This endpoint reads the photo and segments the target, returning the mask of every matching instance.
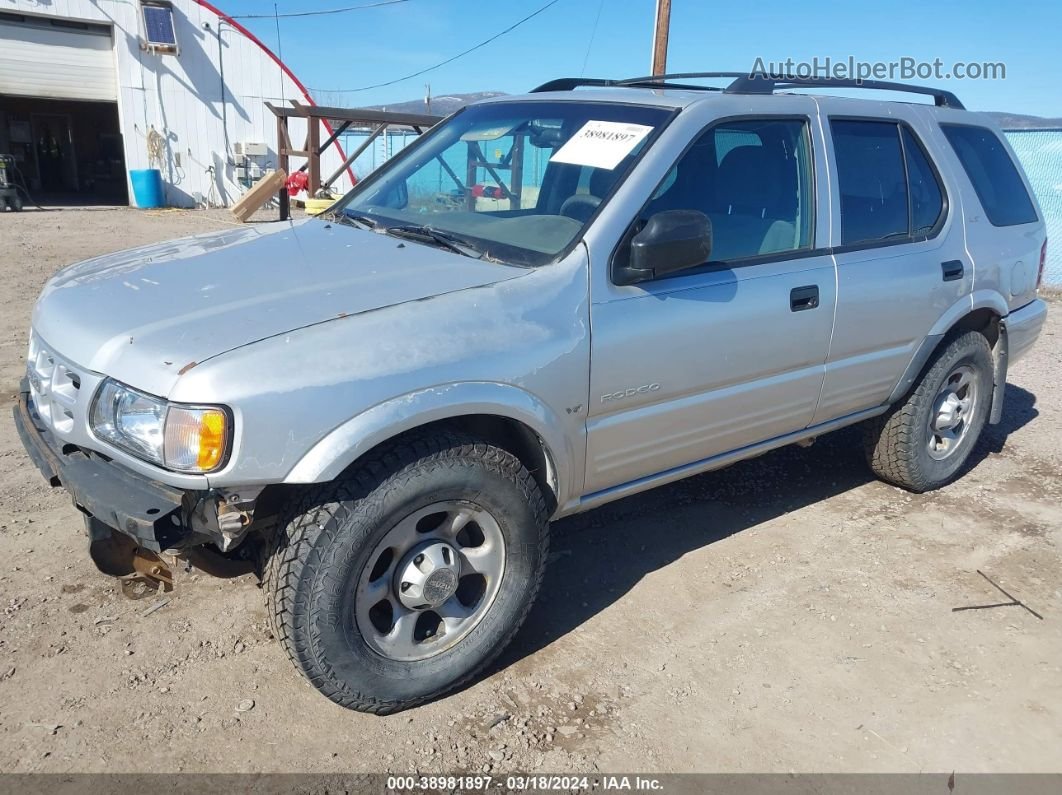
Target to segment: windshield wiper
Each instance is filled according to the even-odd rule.
[[[337,222],[375,230],[380,224],[368,216],[355,213],[349,213],[344,210],[329,210],[322,214],[320,217]]]
[[[483,258],[486,252],[482,247],[467,239],[434,228],[426,225],[399,225],[380,229],[383,233],[394,236],[434,244],[459,254],[478,259]]]

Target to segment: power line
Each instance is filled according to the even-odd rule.
[[[381,0],[373,3],[332,9],[296,12],[290,12],[282,14],[258,14],[230,15],[234,19],[263,19],[286,18],[316,16],[337,14],[408,2],[410,0]]]
[[[451,63],[489,44],[542,13],[561,0],[551,0],[544,5],[507,28],[466,50],[441,62],[402,77],[372,85],[349,89],[337,89],[333,90],[311,89],[320,93],[354,93],[393,85],[422,75],[435,70]]]
[[[280,83],[282,103],[286,104],[286,100],[284,88],[284,77],[283,58],[281,38],[281,33],[279,19],[278,7],[276,2],[274,2],[274,14],[277,38],[277,56],[279,61],[278,68],[280,75]]]
[[[603,8],[604,0],[600,0],[585,54],[580,73],[580,77],[584,76],[588,60],[595,37]]]

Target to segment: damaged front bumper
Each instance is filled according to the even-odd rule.
[[[181,490],[147,478],[96,452],[72,445],[61,444],[34,410],[27,381],[23,380],[14,414],[15,428],[30,458],[53,487],[64,487],[71,496],[76,507],[88,517],[89,535],[95,541],[104,526],[129,538],[139,547],[155,552],[178,551],[212,542],[224,552],[242,541],[250,525],[258,489],[240,496],[230,492]]]

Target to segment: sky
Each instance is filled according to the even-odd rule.
[[[439,63],[487,39],[545,5],[548,0],[509,0],[489,3],[470,0],[405,0],[340,14],[286,18],[275,19],[240,19],[285,61],[321,103],[349,106],[385,104],[424,97],[426,82],[435,96],[476,91],[522,92],[552,78],[564,76],[627,77],[649,73],[655,0],[560,0],[524,24],[473,53],[422,76],[380,88],[353,90],[393,80]],[[947,72],[955,62],[1005,63],[1006,79],[913,80],[953,90],[969,109],[1062,117],[1062,92],[1048,70],[1062,34],[1062,3],[1057,0],[944,0],[860,2],[756,0],[755,4],[705,0],[673,0],[668,71],[747,71],[760,57],[765,63],[821,59],[892,62],[907,57],[928,63],[940,58]],[[370,4],[381,0],[276,0],[279,14]],[[216,0],[228,14],[273,14],[273,3],[268,0]]]

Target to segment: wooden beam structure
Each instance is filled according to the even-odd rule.
[[[307,194],[313,198],[322,188],[328,189],[378,137],[392,128],[406,129],[417,135],[441,121],[443,117],[425,114],[405,113],[356,108],[327,107],[307,105],[292,101],[290,108],[264,103],[277,119],[278,170],[291,174],[290,157],[306,158],[306,163],[294,170],[307,172]],[[320,157],[340,136],[352,128],[366,132],[368,139],[346,158],[342,166],[322,181]],[[306,143],[300,148],[295,148],[290,140],[289,121],[293,118],[305,119],[307,126]],[[290,199],[285,187],[281,187],[278,197],[281,221],[290,218]],[[321,142],[321,126],[327,123],[334,127],[327,139]]]

